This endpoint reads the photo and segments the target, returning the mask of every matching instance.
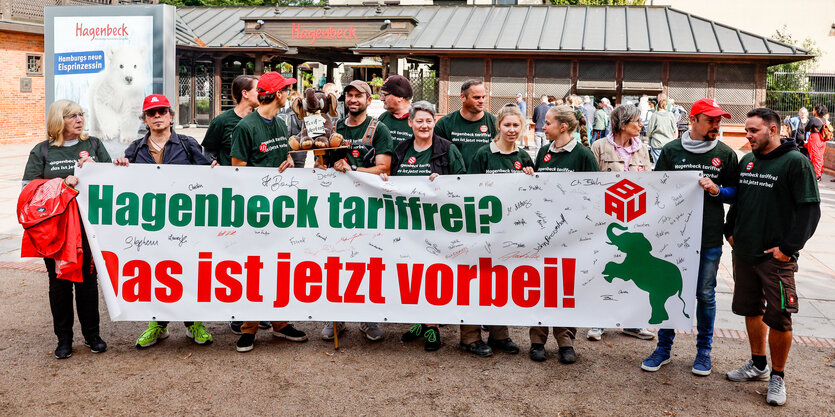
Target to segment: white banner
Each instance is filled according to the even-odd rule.
[[[80,179],[78,200],[112,320],[159,320],[182,321],[270,320],[581,326],[586,327],[658,327],[691,328],[699,263],[703,196],[696,172],[658,173],[542,173],[535,175],[481,175],[441,176],[431,183],[426,177],[391,177],[386,183],[376,175],[292,168],[281,175],[276,169],[216,167],[90,164],[75,170]]]

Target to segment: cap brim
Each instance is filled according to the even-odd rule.
[[[723,110],[719,109],[715,109],[713,110],[707,111],[700,113],[706,115],[710,117],[714,117],[721,116],[725,118],[731,119],[732,118],[731,114]]]
[[[157,104],[151,105],[142,109],[143,112],[149,110],[159,108],[170,108],[170,105],[162,103],[161,104]]]

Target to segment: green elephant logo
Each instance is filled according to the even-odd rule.
[[[611,283],[615,277],[627,281],[633,281],[638,288],[648,293],[652,312],[648,324],[659,324],[670,317],[665,308],[666,301],[672,296],[677,294],[683,305],[682,312],[686,317],[690,318],[684,310],[685,303],[681,295],[683,283],[679,268],[672,263],[651,255],[652,245],[643,234],[635,232],[627,232],[628,228],[612,222],[607,229],[608,243],[615,246],[626,255],[622,263],[608,262],[605,266],[603,272],[605,280]],[[614,228],[621,230],[620,234],[615,233]]]

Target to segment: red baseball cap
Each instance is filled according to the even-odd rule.
[[[170,104],[168,100],[164,95],[160,94],[152,94],[147,96],[144,100],[142,110],[144,112],[150,109],[165,107],[170,108]]]
[[[732,117],[729,113],[720,108],[720,107],[715,100],[709,99],[704,98],[697,101],[692,105],[690,113],[691,116],[695,116],[699,114],[704,114],[710,117],[722,116],[729,119]]]
[[[267,72],[260,77],[257,84],[257,88],[265,90],[259,93],[259,95],[271,94],[279,91],[285,87],[296,83],[298,81],[294,78],[285,78],[280,74],[276,72]]]

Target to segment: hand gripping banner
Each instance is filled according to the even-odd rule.
[[[386,182],[376,175],[317,170],[216,167],[90,164],[75,170],[80,179],[78,201],[112,320],[224,321],[233,320],[335,321],[605,327],[652,327],[691,328],[699,263],[703,200],[697,172],[637,173],[558,173],[442,176],[431,182],[427,177],[391,177]]]

